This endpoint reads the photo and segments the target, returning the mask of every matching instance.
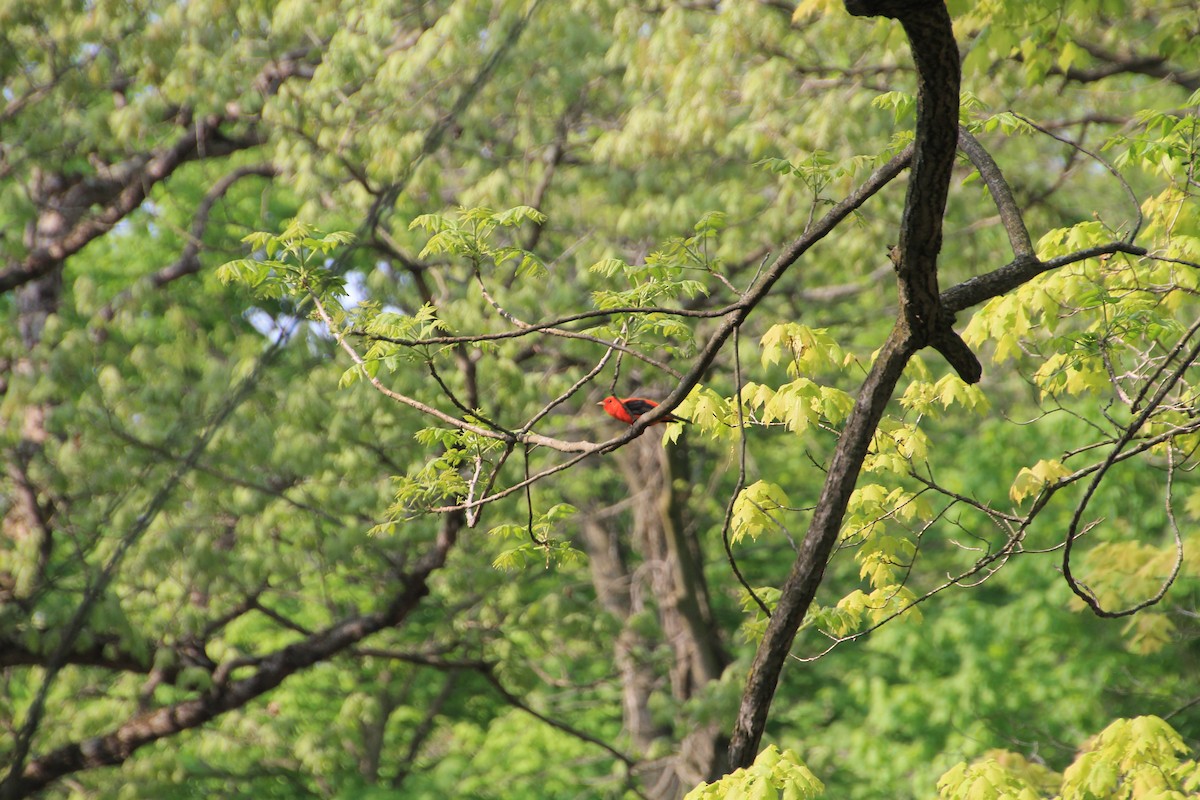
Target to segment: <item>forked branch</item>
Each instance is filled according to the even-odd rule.
[[[730,746],[730,767],[749,767],[757,752],[779,677],[796,633],[816,594],[872,438],[906,364],[922,346],[935,346],[967,382],[977,382],[982,372],[978,360],[951,327],[952,317],[944,313],[937,285],[937,258],[941,244],[941,228],[958,136],[957,112],[959,79],[958,53],[948,14],[942,2],[870,2],[847,0],[846,7],[853,14],[899,18],[910,40],[919,75],[918,115],[911,174],[905,205],[899,245],[894,256],[900,301],[899,317],[860,390],[834,454],[810,526],[791,569],[748,676]]]

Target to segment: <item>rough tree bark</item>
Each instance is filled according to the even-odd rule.
[[[12,504],[3,521],[3,535],[23,547],[34,546],[38,554],[33,578],[19,586],[11,575],[0,575],[0,598],[25,598],[33,595],[44,584],[54,547],[54,521],[53,504],[31,476],[34,461],[39,457],[48,434],[46,428],[47,407],[41,404],[30,404],[24,409],[18,443],[6,468],[15,490]],[[62,288],[62,269],[55,269],[19,287],[15,295],[18,328],[25,351],[11,366],[12,374],[28,380],[40,369],[34,358],[46,321],[58,310]],[[71,229],[84,210],[59,204],[55,197],[64,182],[59,176],[36,170],[28,193],[39,210],[37,218],[28,225],[25,234],[25,245],[31,251],[46,249]]]
[[[685,479],[690,461],[685,439],[674,447],[662,448],[655,437],[648,440],[661,466],[662,483],[659,508],[670,578],[671,604],[676,630],[671,636],[676,656],[677,669],[673,681],[674,697],[681,702],[697,695],[708,683],[718,680],[730,661],[721,643],[711,608],[710,595],[703,569],[704,559],[695,532],[686,525],[685,515],[694,487]],[[713,780],[725,772],[728,737],[715,721],[706,725],[696,726],[681,740],[673,768],[684,792],[702,781]]]
[[[601,524],[595,514],[588,514],[581,525],[594,587],[600,605],[623,624],[613,646],[613,658],[621,682],[623,730],[633,744],[635,752],[646,752],[656,740],[669,734],[665,728],[655,723],[650,708],[650,698],[657,684],[657,678],[642,655],[652,649],[653,643],[630,618],[644,611],[644,596],[636,587],[616,531]]]
[[[941,229],[957,140],[957,115],[960,77],[959,58],[944,0],[846,0],[846,10],[857,16],[886,16],[900,21],[910,41],[919,79],[915,146],[898,247],[894,251],[900,306],[896,322],[862,386],[835,451],[811,524],[791,569],[748,676],[730,746],[729,761],[732,768],[749,766],[757,753],[779,676],[797,631],[813,601],[872,438],[906,364],[917,351],[928,345],[938,350],[966,382],[977,382],[982,374],[979,362],[951,326],[954,317],[943,310],[938,289],[936,263],[941,244]]]

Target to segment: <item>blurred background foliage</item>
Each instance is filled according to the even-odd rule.
[[[565,459],[546,447],[511,454],[387,398],[362,376],[294,283],[258,293],[218,275],[220,264],[269,257],[257,230],[284,238],[292,220],[355,237],[316,254],[334,327],[386,387],[445,413],[515,430],[578,382],[619,338],[604,369],[534,427],[554,439],[607,441],[620,431],[594,404],[608,394],[665,396],[719,320],[626,312],[558,325],[574,333],[392,348],[361,334],[476,336],[614,306],[718,308],[734,301],[769,259],[911,138],[916,72],[899,26],[848,17],[839,3],[467,0],[0,1],[0,253],[4,294],[0,586],[0,763],[10,763],[46,675],[53,676],[29,757],[114,730],[141,713],[214,692],[217,664],[241,667],[387,602],[438,537],[476,464],[496,467],[500,489]],[[1057,479],[1103,459],[1167,356],[1197,319],[1200,8],[1195,2],[948,2],[964,57],[962,118],[1004,170],[1043,259],[1132,234],[1155,258],[1114,255],[1048,273],[958,319],[986,368],[978,390],[959,383],[934,354],[913,362],[880,432],[814,610],[798,638],[772,711],[766,740],[794,752],[836,798],[929,797],[990,785],[993,797],[1057,791],[1055,781],[1005,784],[987,768],[1067,770],[1087,740],[1120,718],[1164,717],[1185,753],[1200,744],[1196,447],[1194,369],[1188,370],[1141,435],[1176,434],[1106,473],[1072,563],[1107,608],[1152,597],[1184,544],[1181,574],[1161,603],[1123,620],[1095,618],[1061,580],[1061,546],[1083,486],[1069,484],[1038,513],[1017,551],[957,583],[948,580],[1004,546],[1010,531],[964,497],[1018,520]],[[722,525],[743,464],[748,486],[730,532],[739,570],[769,604],[795,553],[850,401],[896,310],[888,257],[902,207],[901,177],[796,263],[739,333],[681,408],[694,424],[583,462],[484,508],[429,579],[429,593],[403,622],[342,650],[206,724],[139,748],[120,767],[75,771],[50,785],[47,797],[677,797],[703,779],[730,728],[763,619],[726,559]],[[1012,253],[986,189],[963,157],[952,182],[940,268],[942,288],[1008,263]],[[477,236],[492,210],[536,208]],[[1151,797],[1128,782],[1077,797]],[[947,586],[868,636],[853,636],[948,582]],[[1145,724],[1127,735],[1161,743],[1173,735]],[[464,234],[456,246],[428,246],[450,227]]]

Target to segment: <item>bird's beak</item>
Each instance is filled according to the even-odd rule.
[[[603,406],[604,404],[604,402],[602,401],[595,404],[598,406]]]

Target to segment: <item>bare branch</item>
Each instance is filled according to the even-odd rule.
[[[947,313],[954,314],[1019,287],[1040,274],[1091,258],[1118,253],[1140,256],[1146,256],[1145,248],[1119,241],[1091,247],[1041,262],[1037,257],[1019,258],[988,273],[970,278],[945,290],[942,294],[942,305]]]
[[[222,156],[259,144],[260,140],[254,135],[233,139],[219,131],[224,119],[215,115],[195,122],[181,138],[171,145],[131,159],[109,169],[106,176],[78,183],[61,199],[64,204],[83,208],[97,204],[103,207],[99,213],[83,218],[49,244],[35,249],[20,262],[0,270],[0,293],[6,292],[47,274],[140,206],[152,187],[170,177],[180,166],[191,161]]]
[[[389,389],[380,380],[363,369],[363,375],[374,388],[386,397],[413,408],[461,430],[469,432],[488,438],[511,442],[526,442],[564,452],[582,453],[586,455],[597,451],[600,446],[590,442],[571,442],[552,438],[529,432],[510,434],[484,427],[459,419],[417,400]],[[310,294],[319,316],[333,335],[339,345],[359,368],[364,368],[365,362],[355,349],[347,342],[344,335],[334,323],[320,300],[314,294]]]
[[[742,397],[743,382],[740,355],[740,329],[735,329],[733,344],[736,394],[735,399],[738,416],[739,449],[738,476],[728,502],[722,527],[722,540],[727,560],[735,577],[767,618],[771,616],[770,609],[744,577],[733,554],[730,533],[734,507],[738,496],[745,485],[746,475],[747,440]]]
[[[1085,148],[1081,145],[1039,125],[1022,115],[1014,112],[1014,115],[1035,129],[1046,135],[1083,153],[1105,168],[1112,175],[1117,179],[1133,208],[1135,216],[1134,226],[1124,241],[1131,243],[1135,240],[1144,223],[1144,216],[1138,197],[1129,184],[1115,167],[1107,160],[1094,151]]]
[[[1055,66],[1051,68],[1051,73],[1062,75],[1069,80],[1084,83],[1096,82],[1115,75],[1136,74],[1167,80],[1192,93],[1200,88],[1200,70],[1186,71],[1169,63],[1167,57],[1156,55],[1152,56],[1133,54],[1124,55],[1111,52],[1085,39],[1075,39],[1074,43],[1102,63],[1088,68],[1070,67],[1064,71]]]
[[[555,720],[535,710],[515,695],[508,691],[494,674],[492,670],[488,670],[481,673],[501,696],[511,705],[524,711],[550,726],[567,733],[578,739],[594,744],[615,757],[627,767],[633,767],[636,762],[629,756],[614,748],[607,743],[570,725]]]
[[[537,329],[543,333],[559,337],[587,341],[621,351],[678,379],[682,377],[681,373],[668,365],[625,345],[618,340],[610,341],[586,334],[548,326],[542,326]],[[521,320],[501,306],[490,293],[483,282],[478,268],[475,272],[475,278],[482,295],[487,303],[520,331],[531,331],[533,326]]]
[[[1083,514],[1109,468],[1118,461],[1123,449],[1132,441],[1140,429],[1158,409],[1164,398],[1175,386],[1200,355],[1200,343],[1196,343],[1182,360],[1173,373],[1164,380],[1146,406],[1122,433],[1103,462],[1096,469],[1092,479],[1075,509],[1066,535],[1062,566],[1063,576],[1072,592],[1082,599],[1097,616],[1108,618],[1129,616],[1160,601],[1177,576],[1182,564],[1182,546],[1177,527],[1175,531],[1178,557],[1172,571],[1155,595],[1130,607],[1116,611],[1108,611],[1102,607],[1096,597],[1076,580],[1071,570],[1070,557]],[[1183,337],[1187,341],[1200,330],[1200,320],[1196,320]],[[1167,485],[1168,497],[1171,490],[1171,474],[1169,470]],[[1168,503],[1168,513],[1174,526],[1174,520]]]
[[[978,170],[996,205],[1003,225],[1008,235],[1013,251],[1014,257],[1018,259],[1032,257],[1036,254],[1020,210],[1017,205],[1010,188],[998,166],[990,154],[965,127],[959,126],[959,147],[968,157]]]

